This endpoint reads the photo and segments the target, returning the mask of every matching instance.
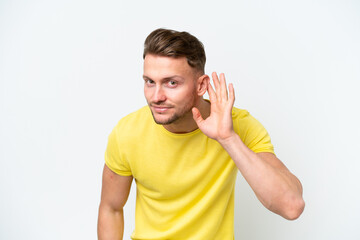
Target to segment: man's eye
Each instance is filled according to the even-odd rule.
[[[176,84],[176,81],[169,81],[169,85],[172,86],[176,86],[177,82]]]
[[[155,82],[153,80],[147,79],[145,81],[146,84],[153,84]]]

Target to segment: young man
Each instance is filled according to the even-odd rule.
[[[287,219],[297,219],[303,211],[302,187],[299,181],[274,154],[269,135],[261,124],[246,111],[233,107],[235,95],[232,83],[227,88],[224,74],[212,73],[213,87],[210,83],[210,77],[203,72],[206,59],[203,46],[200,41],[189,33],[163,29],[157,29],[150,34],[145,41],[144,58],[144,92],[148,105],[120,120],[110,135],[105,156],[102,191],[98,223],[98,235],[100,240],[113,239],[122,239],[124,222],[123,217],[123,207],[126,203],[133,178],[137,186],[135,230],[132,235],[132,239],[191,239],[202,240],[217,239],[226,240],[234,239],[234,188],[238,169],[264,206]],[[202,98],[207,91],[211,101]]]

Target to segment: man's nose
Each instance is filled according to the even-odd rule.
[[[161,86],[157,86],[154,94],[153,101],[156,102],[162,102],[166,100],[166,96],[164,91],[163,90]]]

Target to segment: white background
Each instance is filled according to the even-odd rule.
[[[240,174],[237,181],[235,217],[236,239],[316,240],[360,239],[359,225],[360,221],[359,105],[360,55],[360,1],[318,0],[291,1],[286,0],[224,1],[95,1],[76,0],[54,1],[19,1],[0,0],[0,158],[0,239],[96,239],[97,214],[100,195],[103,160],[108,134],[120,118],[146,104],[143,94],[142,67],[143,40],[153,30],[162,27],[188,31],[196,36],[204,43],[208,58],[206,72],[225,72],[229,82],[233,82],[236,90],[236,106],[250,111],[269,131],[278,156],[303,183],[306,208],[302,216],[296,221],[287,221],[265,209],[258,201]],[[135,183],[125,209],[126,226],[124,239],[128,239],[134,227]]]

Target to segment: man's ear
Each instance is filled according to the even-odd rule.
[[[202,96],[206,93],[210,79],[208,75],[205,74],[201,76],[197,79],[197,84],[196,89],[197,87],[197,92],[198,96]]]

